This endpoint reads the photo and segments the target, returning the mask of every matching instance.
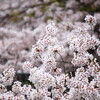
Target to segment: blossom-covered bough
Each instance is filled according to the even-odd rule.
[[[54,22],[50,22],[46,27],[45,30],[45,34],[37,41],[35,45],[32,46],[32,51],[31,56],[36,60],[41,61],[41,65],[39,66],[34,66],[28,61],[26,61],[23,65],[23,70],[26,74],[26,72],[30,74],[28,79],[30,82],[30,84],[24,84],[18,81],[18,80],[13,82],[14,76],[15,76],[15,72],[13,68],[5,69],[3,73],[1,74],[0,75],[0,100],[100,100],[100,66],[97,60],[89,51],[90,50],[95,50],[99,57],[100,55],[100,41],[94,36],[89,34],[90,30],[92,30],[96,23],[96,21],[95,17],[88,15],[85,19],[87,23],[86,23],[82,25],[77,25],[75,26],[71,25],[72,28],[68,27],[72,30],[68,30],[66,31],[64,37],[62,34],[64,40],[60,41],[57,37],[60,37],[56,35],[60,32],[56,25]],[[75,68],[76,69],[74,73],[74,76],[71,72],[69,73],[71,74],[67,73],[66,63],[68,63],[64,58],[67,52],[68,51],[69,51],[73,54],[73,58],[71,62]],[[8,91],[6,87],[10,85],[12,85],[12,87],[11,91]],[[60,69],[57,65],[58,62],[62,63]],[[68,45],[69,47],[65,46]]]

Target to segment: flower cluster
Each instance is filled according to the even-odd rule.
[[[2,74],[0,74],[0,81],[3,85],[7,86],[12,84],[14,76],[15,76],[15,73],[14,68],[8,68],[4,70]]]
[[[43,71],[43,69],[41,69],[33,68],[32,70],[31,68],[29,79],[34,85],[37,89],[41,88],[39,89],[45,89],[46,88],[47,89],[51,87],[51,86],[54,87],[55,83],[55,78],[50,74]]]
[[[98,54],[99,57],[100,41],[95,36],[91,36],[89,33],[88,29],[83,25],[77,25],[69,30],[67,28],[66,32],[59,34],[58,33],[64,29],[60,30],[59,30],[54,22],[50,22],[46,27],[44,32],[46,33],[41,35],[41,38],[32,46],[31,55],[32,53],[32,58],[34,58],[34,62],[36,60],[41,62],[40,66],[35,66],[28,61],[26,61],[23,65],[23,71],[30,74],[29,75],[28,80],[28,84],[24,84],[18,80],[13,82],[13,79],[15,75],[15,72],[13,68],[8,68],[4,70],[2,74],[0,74],[0,100],[100,100],[100,66],[98,62],[98,58],[95,58],[94,54],[90,53],[94,51]],[[66,66],[70,62],[65,61],[67,56],[66,51],[67,50],[71,52],[73,57],[71,62],[73,66],[73,70],[68,72]],[[91,16],[86,16],[85,20],[90,26],[94,26],[95,20],[95,18]],[[11,86],[11,90],[7,91],[7,86]],[[59,39],[58,37],[62,37],[61,36],[63,37]],[[58,27],[60,26],[59,24]]]
[[[95,24],[96,26],[96,18],[90,15],[87,15],[85,19],[85,21],[89,24],[94,26]]]
[[[23,67],[24,72],[30,72],[30,70],[33,66],[32,65],[29,61],[25,61],[27,62],[24,62]]]
[[[90,35],[86,29],[85,27],[78,27],[77,29],[73,30],[73,32],[72,33],[68,35],[68,42],[70,45],[70,49],[74,51],[83,52],[89,50],[87,49],[91,49],[95,47],[95,46],[100,44],[99,40],[94,36],[90,36]]]

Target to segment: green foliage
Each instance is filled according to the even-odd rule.
[[[25,16],[27,16],[31,17],[35,16],[35,12],[29,14],[25,14]]]
[[[88,4],[86,5],[82,5],[80,8],[81,11],[94,12],[100,12],[100,7],[92,7],[92,4]]]
[[[59,3],[60,8],[61,7],[65,7],[66,1],[67,0],[57,0]]]
[[[50,0],[50,2],[57,2],[57,0]]]
[[[45,18],[45,22],[46,22],[50,19],[53,20],[53,17],[51,16],[46,16]]]
[[[35,12],[34,12],[27,14],[26,13],[20,14],[19,12],[15,12],[10,15],[10,19],[11,21],[16,22],[23,20],[24,17],[26,16],[31,17],[35,16]]]
[[[45,13],[48,9],[47,10],[48,4],[43,4],[45,5],[41,6],[41,10],[40,8],[41,12]]]
[[[10,16],[10,20],[16,22],[18,20],[19,12],[13,12]]]

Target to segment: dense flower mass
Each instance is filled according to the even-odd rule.
[[[94,3],[94,0],[68,0],[68,4],[65,5],[68,9],[67,13],[60,8],[57,3],[51,6],[49,5],[57,0],[35,0],[34,3],[39,2],[38,6],[44,3],[46,4],[42,9],[42,13],[41,13],[37,7],[35,10],[33,6],[26,11],[26,15],[23,19],[25,24],[30,20],[29,16],[34,15],[35,17],[40,16],[38,22],[34,27],[38,26],[32,31],[29,29],[21,31],[19,36],[16,31],[2,28],[0,28],[0,32],[2,32],[6,37],[10,37],[5,33],[9,32],[14,33],[10,38],[10,41],[14,41],[14,34],[19,39],[19,43],[16,38],[14,45],[4,38],[6,42],[0,42],[0,54],[5,53],[4,49],[8,51],[6,52],[11,55],[8,59],[14,59],[13,56],[18,60],[14,62],[6,61],[7,53],[2,57],[7,63],[6,69],[3,70],[0,74],[0,100],[100,100],[100,57],[100,38],[95,31],[95,27],[98,22],[95,16],[90,15],[86,15],[85,22],[75,22],[74,20],[79,21],[80,16],[84,16],[79,11],[78,14],[73,14],[74,12],[70,9],[72,6],[75,7],[74,4],[78,7],[79,3],[85,4]],[[39,26],[41,19],[42,20],[52,19],[51,15],[58,21],[47,21],[48,25],[44,23]],[[26,81],[24,82],[20,80],[20,76],[17,76],[23,73],[28,77],[24,77]],[[48,5],[52,8],[48,10],[56,14],[49,13],[49,16],[45,16],[48,14],[46,5]],[[22,6],[23,9],[27,8],[28,4],[27,3]],[[14,68],[13,63],[15,66],[19,65],[19,68]],[[53,9],[57,5],[57,12]],[[62,1],[58,0],[62,6],[63,6]],[[34,45],[29,45],[31,41]],[[0,63],[4,64],[0,58]],[[30,56],[28,59],[27,52]],[[73,16],[70,18],[65,16]],[[19,64],[18,61],[23,62]],[[23,36],[23,34],[24,33],[27,35]],[[30,35],[29,38],[26,36]],[[5,45],[3,49],[3,44]],[[23,55],[26,57],[21,57]],[[35,19],[31,19],[32,21]],[[16,50],[16,46],[18,47]],[[65,10],[67,9],[62,8]],[[28,48],[33,47],[30,49]],[[41,15],[44,14],[44,16]],[[38,13],[37,10],[38,9]]]
[[[23,71],[26,72],[30,72],[30,70],[33,66],[32,65],[29,61],[25,61],[27,62],[24,62],[23,67]]]
[[[31,70],[29,80],[30,80],[38,90],[38,88],[42,89],[46,88],[47,90],[50,86],[54,87],[55,83],[55,78],[51,75],[50,74],[43,71],[43,69],[39,69],[35,70],[35,71],[34,73],[34,68],[32,69]],[[35,69],[36,69],[37,68],[35,68]]]
[[[12,84],[14,76],[15,76],[15,72],[13,68],[8,69],[8,68],[4,70],[2,74],[0,74],[0,81],[3,85],[7,86]]]
[[[24,72],[26,72],[30,74],[29,79],[32,85],[22,85],[22,83],[18,81],[15,81],[12,86],[12,91],[7,91],[6,86],[11,85],[13,81],[13,78],[15,74],[15,72],[13,68],[7,69],[4,70],[2,74],[0,74],[0,99],[3,100],[53,100],[82,100],[82,98],[85,100],[99,100],[100,98],[100,90],[99,92],[100,86],[100,66],[97,62],[93,55],[88,52],[88,50],[93,49],[93,50],[97,48],[97,53],[99,56],[99,48],[100,42],[96,37],[89,35],[88,30],[84,27],[79,27],[74,29],[66,36],[67,38],[66,42],[69,46],[69,50],[73,51],[74,56],[72,60],[72,64],[77,68],[74,76],[73,78],[73,74],[64,72],[66,71],[61,70],[64,69],[65,65],[62,66],[62,68],[58,68],[57,65],[58,62],[66,63],[61,55],[66,52],[66,48],[61,41],[58,40],[56,36],[58,32],[55,24],[53,22],[46,26],[46,35],[42,38],[36,42],[36,44],[32,46],[32,53],[31,53],[33,58],[36,59],[36,58],[42,62],[42,65],[39,67],[35,67],[28,61],[27,61],[23,64],[23,68]],[[85,20],[90,24],[94,25],[95,21],[95,18],[91,16],[86,16]],[[58,44],[57,40],[58,41],[60,42]]]

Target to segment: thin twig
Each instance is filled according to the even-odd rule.
[[[62,62],[67,62],[63,60],[63,58],[60,53],[57,52],[59,55],[62,61]],[[63,63],[64,73],[66,73],[66,69],[64,65],[64,63]]]

